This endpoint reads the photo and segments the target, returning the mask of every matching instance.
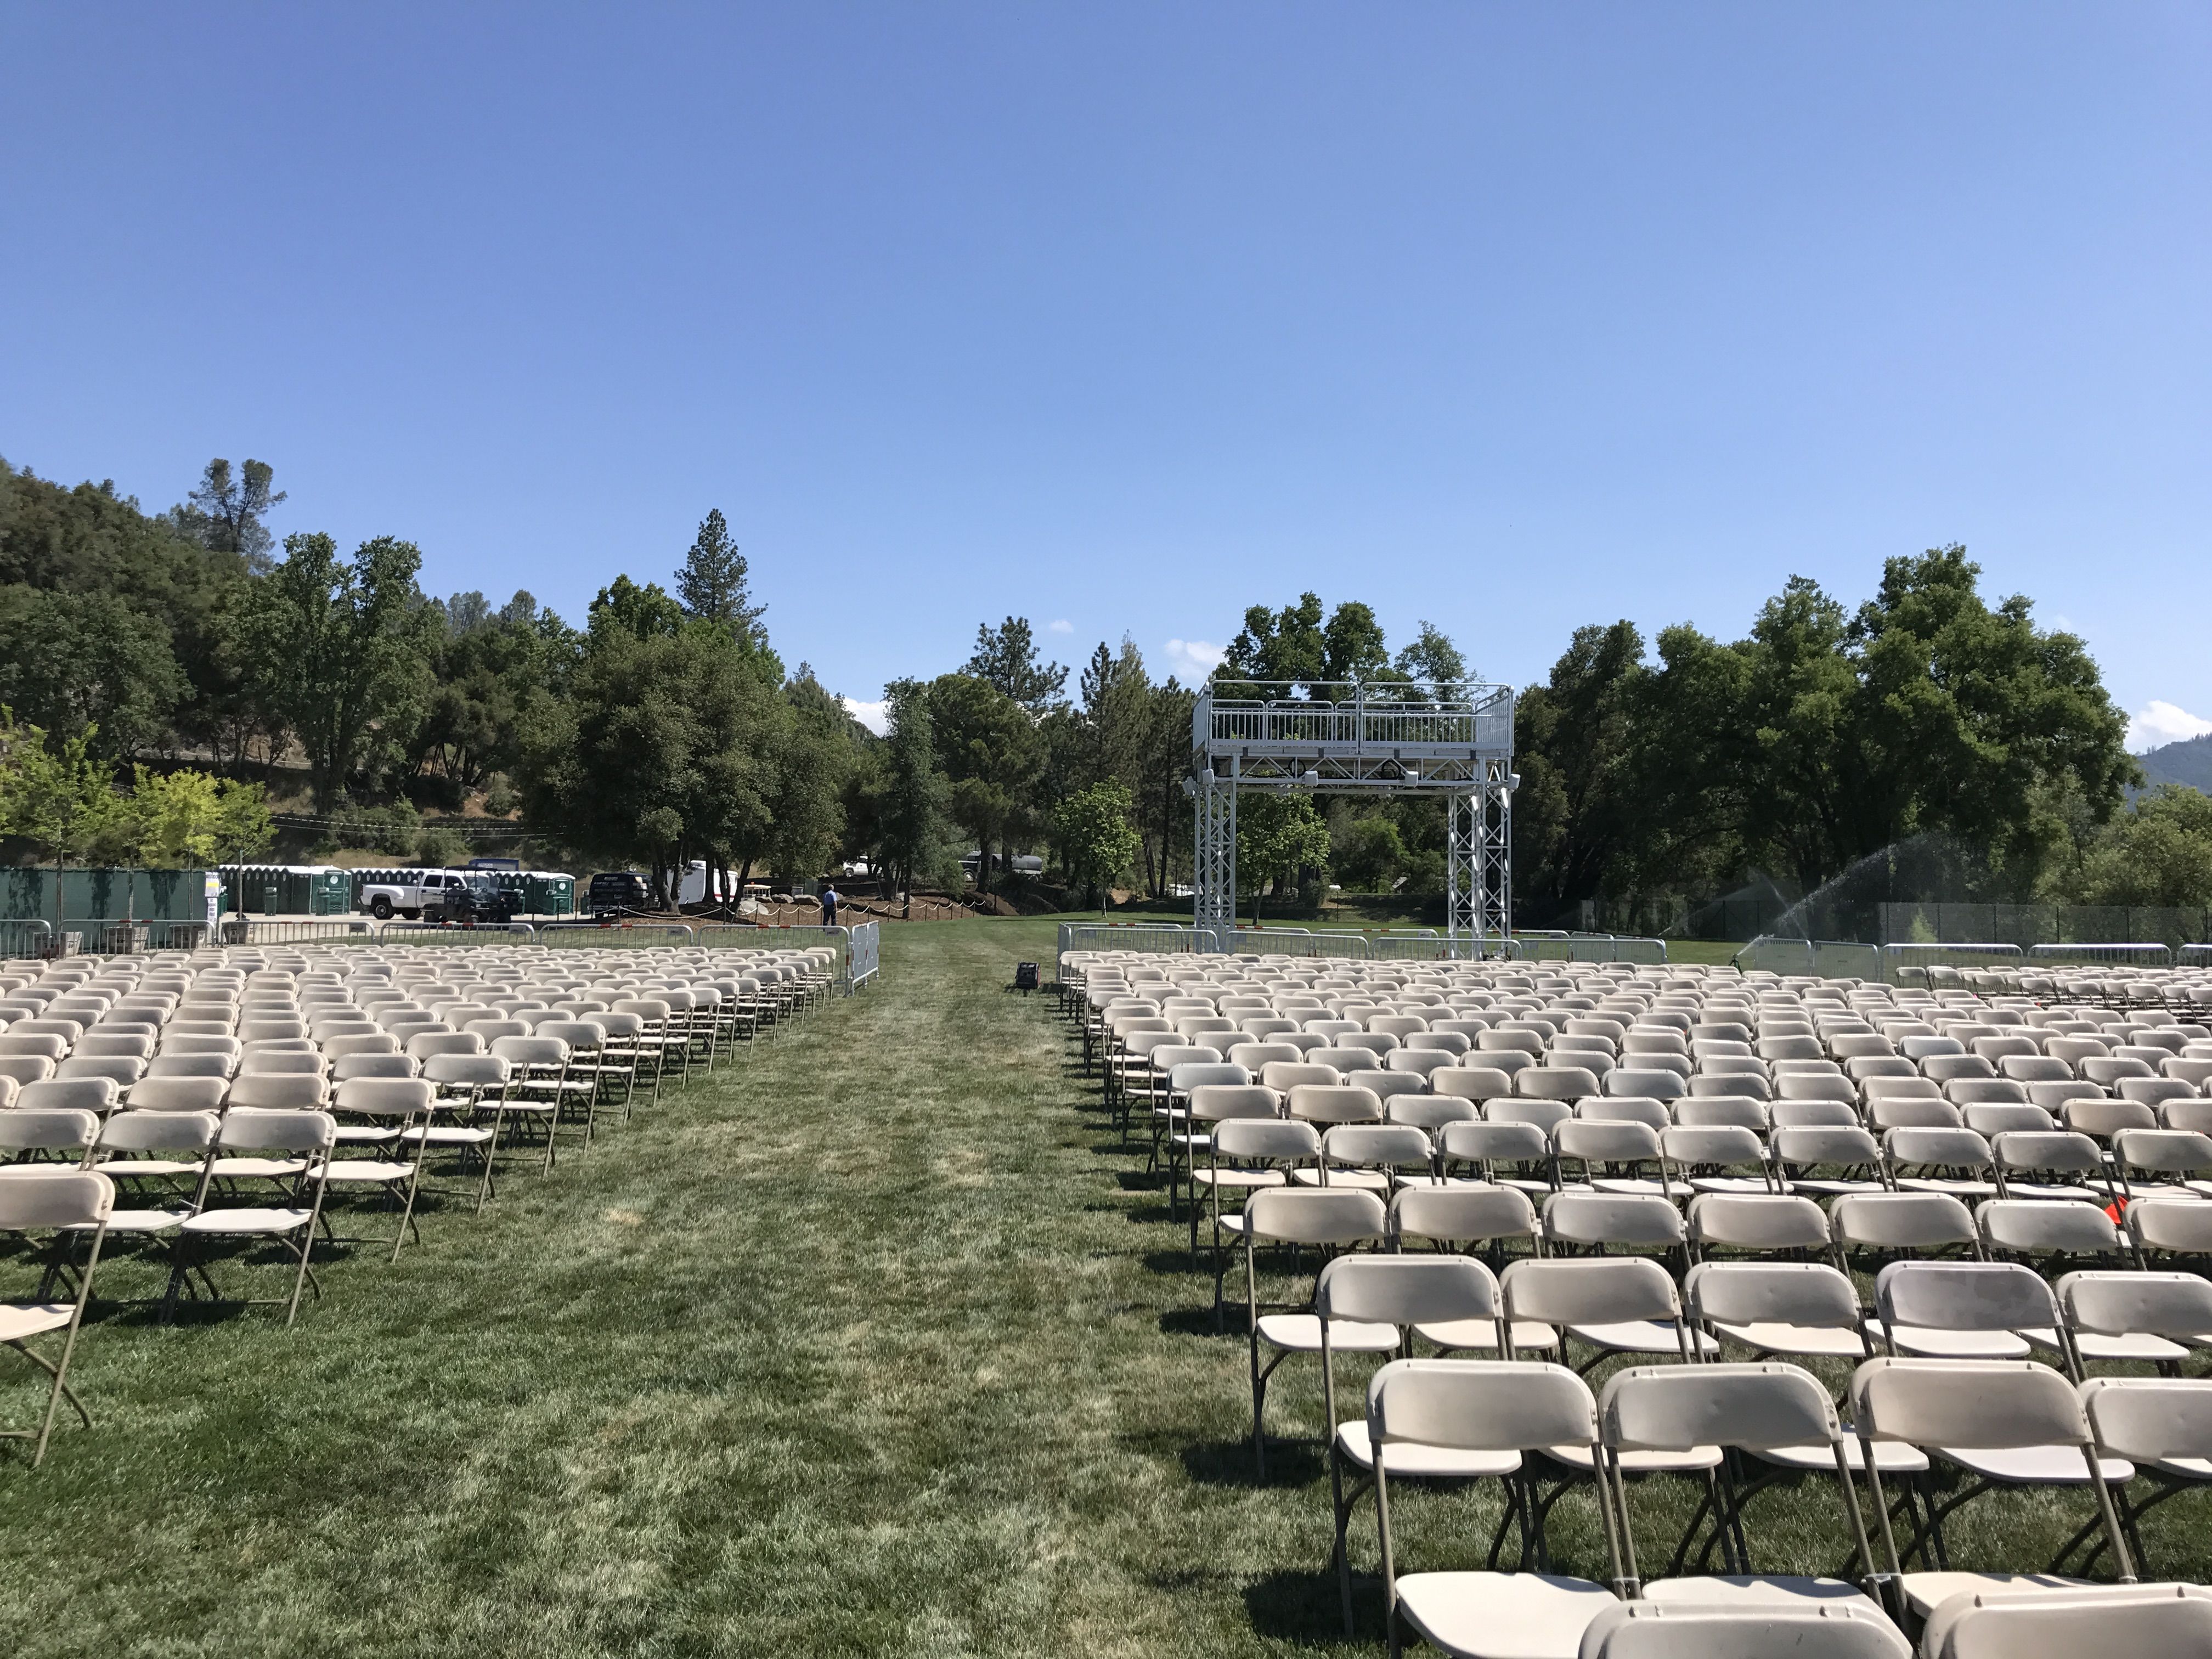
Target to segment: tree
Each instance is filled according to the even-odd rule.
[[[1254,927],[1260,925],[1261,899],[1269,881],[1279,886],[1295,880],[1302,871],[1326,866],[1330,851],[1328,830],[1309,795],[1255,792],[1240,799],[1237,816],[1237,866],[1240,884],[1250,881],[1254,899]]]
[[[1251,606],[1215,678],[1217,682],[1287,682],[1304,687],[1310,695],[1320,695],[1319,688],[1399,677],[1391,667],[1383,631],[1370,606],[1354,600],[1340,604],[1323,623],[1324,609],[1319,596],[1308,591],[1294,605],[1273,612],[1266,605]]]
[[[990,684],[1037,718],[1061,702],[1067,669],[1057,663],[1047,664],[1040,660],[1029,620],[1008,616],[998,629],[979,624],[975,649],[961,672]]]
[[[1073,873],[1085,887],[1089,902],[1099,902],[1099,889],[1109,884],[1133,864],[1140,848],[1140,836],[1129,821],[1133,805],[1128,790],[1118,779],[1109,779],[1063,799],[1054,811],[1055,825]]]
[[[1010,869],[1013,836],[1023,826],[1045,757],[1043,744],[1034,720],[1024,707],[991,682],[969,674],[946,674],[931,682],[927,692],[937,755],[951,784],[952,817],[975,838],[979,854],[979,886],[989,891],[989,862],[995,841]]]
[[[805,663],[782,691],[783,714],[769,754],[771,781],[768,812],[773,827],[769,841],[769,861],[780,885],[823,873],[836,853],[845,830],[844,788],[854,763],[853,723],[839,700],[821,685]]]
[[[385,537],[362,544],[350,561],[341,559],[329,535],[301,533],[285,538],[286,558],[258,582],[247,622],[248,661],[270,708],[295,733],[307,757],[316,808],[328,811],[356,772],[374,773],[401,750],[412,730],[428,684],[425,627],[428,614],[415,582],[421,555],[413,544]]]
[[[1334,837],[1330,860],[1333,871],[1350,890],[1365,893],[1388,892],[1407,864],[1408,852],[1398,825],[1389,816],[1377,815],[1352,818],[1340,840]]]
[[[235,479],[228,460],[219,458],[208,462],[199,485],[191,492],[189,514],[180,511],[179,521],[198,532],[198,538],[210,550],[240,555],[252,574],[265,574],[274,563],[269,554],[274,539],[263,521],[268,512],[288,498],[285,492],[270,493],[273,468],[252,458],[244,461]]]
[[[169,629],[118,594],[59,591],[19,585],[0,587],[0,700],[20,710],[24,719],[60,736],[97,733],[96,751],[109,758],[139,753],[160,739],[189,689],[171,648]]]
[[[52,858],[54,867],[54,931],[58,939],[63,921],[63,877],[68,862],[82,860],[112,832],[119,806],[107,768],[92,752],[96,732],[89,729],[57,741],[36,726],[17,726],[11,711],[0,707],[0,826]]]
[[[521,591],[495,612],[480,593],[461,594],[429,610],[445,621],[442,630],[433,629],[433,687],[407,752],[413,770],[436,774],[459,792],[485,787],[496,774],[515,770],[520,760],[520,735],[528,708],[563,684],[578,641],[554,612],[539,610],[532,595]]]
[[[1514,799],[1514,849],[1516,885],[1540,915],[1550,907],[1607,890],[1633,854],[1638,826],[1634,744],[1638,694],[1644,674],[1642,638],[1634,625],[1623,620],[1608,627],[1588,626],[1577,629],[1568,648],[1553,665],[1547,684],[1524,690],[1516,706],[1516,763],[1523,781]]]
[[[1435,684],[1443,696],[1455,695],[1472,678],[1462,654],[1449,636],[1425,618],[1419,623],[1416,640],[1399,651],[1395,664],[1396,670],[1412,678]]]
[[[2079,869],[2060,890],[2074,902],[2096,905],[2212,907],[2212,799],[2196,790],[2167,783],[2142,794],[2094,840]]]
[[[676,578],[677,595],[687,617],[724,629],[733,640],[766,641],[762,621],[765,607],[750,603],[748,562],[732,538],[722,513],[716,507],[704,520]]]
[[[893,872],[901,890],[910,893],[916,883],[927,880],[957,896],[963,882],[957,848],[951,842],[950,782],[938,763],[927,689],[916,681],[904,678],[884,687],[889,717],[883,762],[883,785],[878,810],[882,862]]]
[[[686,618],[682,605],[656,584],[636,585],[627,574],[619,574],[612,584],[599,592],[588,610],[586,626],[589,636],[595,646],[616,629],[640,640],[678,635]]]
[[[132,792],[120,805],[118,815],[127,822],[132,862],[139,868],[200,867],[244,861],[267,849],[275,836],[264,786],[223,779],[191,769],[157,774],[141,765],[136,768]]]

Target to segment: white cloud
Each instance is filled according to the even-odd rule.
[[[888,728],[888,701],[864,702],[844,696],[842,700],[848,713],[877,736],[885,735]]]
[[[1225,658],[1225,647],[1199,640],[1169,639],[1164,644],[1164,652],[1170,669],[1187,683],[1194,684],[1204,680]]]
[[[2212,733],[2212,720],[2204,720],[2171,703],[2154,699],[2130,717],[2125,744],[2131,752],[2138,753],[2173,742]]]
[[[1054,634],[1069,635],[1073,634],[1073,629],[1072,623],[1066,619],[1056,619],[1048,623],[1048,631]]]

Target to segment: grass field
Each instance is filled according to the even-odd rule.
[[[87,1332],[76,1377],[100,1426],[59,1431],[45,1468],[0,1449],[0,1612],[21,1655],[1006,1655],[1379,1652],[1380,1616],[1366,1584],[1356,1642],[1338,1627],[1326,1466],[1316,1451],[1285,1449],[1263,1487],[1250,1476],[1243,1338],[1211,1334],[1209,1276],[1191,1271],[1160,1194],[1111,1135],[1048,1000],[1006,992],[1017,958],[1050,960],[1051,922],[1007,920],[885,928],[881,983],[819,1011],[541,1176],[516,1170],[481,1218],[449,1208],[394,1269],[365,1249],[325,1273],[325,1297],[287,1332],[265,1310],[169,1328],[112,1314]],[[2036,1565],[2080,1517],[2077,1503],[2002,1499],[1952,1532],[1961,1562]],[[1464,1562],[1486,1545],[1497,1500],[1477,1493],[1411,1496],[1400,1521],[1413,1566]],[[1832,1568],[1844,1534],[1826,1493],[1765,1498],[1755,1532],[1764,1565]],[[2197,1499],[2181,1498],[2147,1529],[2161,1576],[2212,1567]],[[1568,1567],[1602,1573],[1593,1510],[1572,1497],[1554,1515]],[[1290,1366],[1270,1413],[1279,1431],[1319,1429],[1314,1370]],[[1687,1502],[1657,1490],[1637,1494],[1651,1549]],[[122,1261],[102,1279],[113,1296],[159,1282],[149,1267]],[[1354,1528],[1354,1562],[1374,1562],[1371,1509]],[[7,1395],[16,1422],[31,1410],[28,1382]]]

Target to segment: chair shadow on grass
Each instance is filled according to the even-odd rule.
[[[1333,1568],[1325,1563],[1311,1570],[1281,1569],[1260,1577],[1244,1587],[1243,1595],[1255,1634],[1304,1646],[1369,1651],[1385,1638],[1378,1583],[1355,1572],[1353,1584],[1354,1638],[1344,1635],[1339,1580]]]
[[[1188,1477],[1196,1484],[1208,1486],[1269,1490],[1308,1487],[1326,1480],[1328,1467],[1325,1451],[1316,1443],[1269,1439],[1267,1473],[1263,1481],[1255,1473],[1250,1440],[1240,1437],[1232,1440],[1215,1440],[1186,1443],[1177,1454]],[[1325,1519],[1328,1498],[1324,1490],[1321,1501]]]

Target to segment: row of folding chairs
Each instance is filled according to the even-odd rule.
[[[125,1250],[165,1267],[165,1316],[184,1297],[227,1297],[214,1275],[237,1246],[273,1248],[289,1269],[286,1294],[251,1298],[297,1316],[303,1295],[319,1296],[318,1244],[390,1246],[419,1239],[420,1199],[440,1181],[433,1160],[454,1159],[453,1194],[480,1209],[494,1191],[503,1139],[519,1124],[543,1131],[546,1168],[565,1123],[588,1146],[602,1105],[628,1113],[635,1091],[713,1065],[720,1043],[799,1013],[820,1000],[823,963],[811,953],[788,972],[732,977],[724,961],[642,960],[635,951],[540,954],[515,963],[511,978],[470,977],[438,961],[369,959],[336,951],[287,959],[224,952],[15,967],[0,979],[11,1030],[37,1048],[24,1073],[0,1074],[0,1232],[45,1239],[32,1300],[0,1305],[0,1338],[47,1370],[52,1378],[33,1461],[41,1461],[61,1406],[90,1415],[67,1382],[103,1255]],[[59,1073],[73,1054],[143,1063],[124,1078],[105,1069]],[[100,1054],[103,1034],[145,1052]],[[439,1017],[482,1009],[461,1030]]]

